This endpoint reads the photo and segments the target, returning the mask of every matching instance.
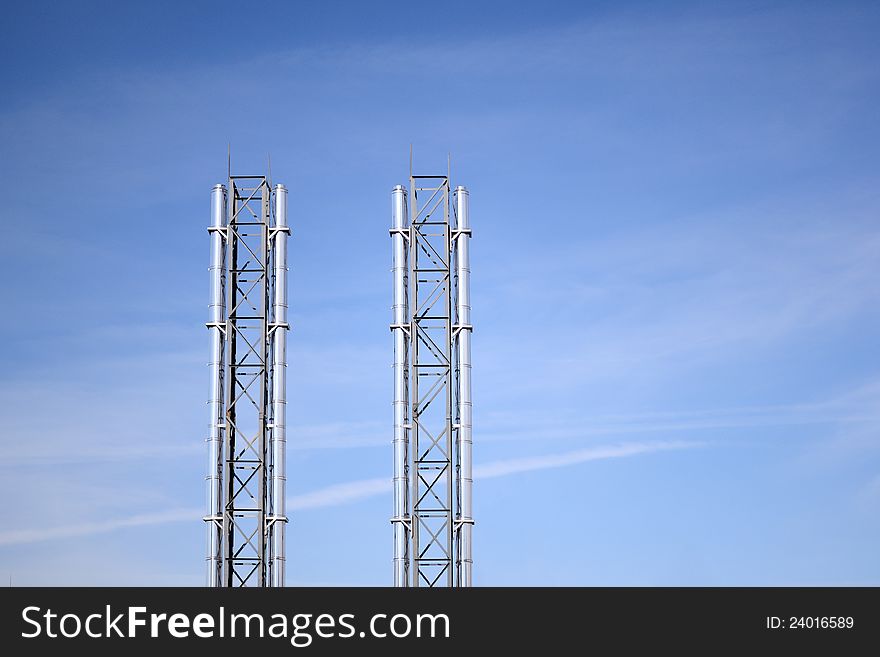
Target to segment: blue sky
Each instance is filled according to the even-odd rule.
[[[203,479],[206,463],[208,218],[210,186],[225,178],[227,142],[237,171],[262,172],[271,152],[273,177],[290,188],[291,258],[289,583],[383,585],[391,582],[390,188],[406,180],[411,142],[419,172],[441,172],[451,151],[453,182],[471,189],[474,345],[475,583],[481,585],[880,585],[880,348],[880,130],[876,121],[880,95],[880,11],[874,3],[616,3],[447,3],[445,13],[408,3],[266,3],[247,9],[240,3],[9,3],[3,4],[0,122],[2,189],[0,263],[6,280],[0,378],[0,576],[17,584],[201,584],[204,579]]]

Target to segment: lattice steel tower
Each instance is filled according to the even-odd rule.
[[[266,176],[229,176],[228,187],[216,184],[211,195],[211,292],[209,329],[211,333],[211,377],[209,455],[207,482],[207,584],[212,587],[283,586],[285,581],[285,467],[287,291],[287,189],[282,185],[273,186]]]
[[[468,191],[459,185],[451,195],[449,175],[413,176],[411,166],[409,192],[400,184],[392,189],[393,296],[394,376],[394,517],[394,586],[472,586],[472,470],[471,337]]]

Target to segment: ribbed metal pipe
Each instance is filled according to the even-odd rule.
[[[403,231],[408,228],[407,209],[407,191],[399,184],[392,189],[392,219],[393,285],[392,328],[394,339],[394,361],[393,365],[394,391],[393,411],[394,419],[393,451],[394,457],[393,483],[394,495],[394,516],[392,520],[394,532],[394,586],[403,587],[408,586],[408,547],[409,541],[408,490],[409,486],[408,463],[409,419],[408,378],[408,350],[409,340],[405,329],[409,322],[408,293],[408,245]]]
[[[209,416],[210,420],[208,473],[206,477],[207,487],[207,514],[206,518],[207,536],[207,586],[221,586],[221,529],[218,519],[223,516],[222,500],[223,434],[224,416],[223,403],[224,337],[221,326],[225,321],[225,243],[223,232],[227,223],[227,191],[225,186],[219,184],[214,186],[211,197],[211,246],[209,319],[211,336]]]
[[[458,407],[459,426],[458,439],[458,450],[460,462],[460,547],[461,561],[459,586],[472,586],[472,528],[473,524],[472,507],[472,409],[471,386],[471,317],[470,294],[469,233],[459,232],[456,238],[456,270],[458,283],[456,304],[458,329],[457,337],[459,374]],[[465,187],[458,186],[455,191],[457,230],[461,231],[470,230],[469,213],[469,193]]]
[[[287,189],[279,183],[275,188],[275,228],[280,230],[275,233],[273,245],[274,283],[273,316],[276,326],[273,333],[273,379],[272,402],[273,421],[272,440],[272,466],[271,487],[274,522],[272,536],[272,586],[281,587],[285,585],[285,536],[287,519],[285,506],[286,484],[286,375],[287,364],[286,355],[288,312],[287,295],[288,291],[287,242]]]

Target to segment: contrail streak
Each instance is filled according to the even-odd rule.
[[[477,480],[508,476],[526,472],[571,466],[590,461],[625,457],[661,451],[687,449],[701,446],[705,443],[685,441],[631,443],[585,448],[577,450],[540,456],[494,461],[474,467],[474,475]],[[106,533],[125,528],[158,525],[180,522],[192,522],[203,514],[202,509],[182,508],[155,513],[141,514],[119,519],[45,528],[17,529],[0,532],[0,546],[26,544]],[[362,499],[388,494],[392,491],[390,478],[383,477],[353,481],[329,486],[286,498],[290,510],[303,510],[344,505]]]

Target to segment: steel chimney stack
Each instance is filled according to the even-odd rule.
[[[272,376],[271,486],[272,504],[271,514],[267,519],[272,540],[271,551],[272,586],[281,587],[285,585],[285,536],[287,519],[285,509],[286,481],[286,388],[288,312],[287,295],[288,290],[287,243],[289,228],[287,224],[287,208],[288,192],[284,185],[278,184],[275,188],[275,223],[272,233],[272,249],[274,298],[273,303],[273,323],[270,330],[273,359]]]
[[[445,175],[414,175],[411,169],[409,191],[399,185],[392,189],[392,249],[393,299],[391,328],[394,339],[393,456],[394,514],[391,520],[394,534],[394,585],[398,587],[472,586],[472,433],[470,285],[468,192],[463,186],[455,189],[453,206],[448,169]]]
[[[229,175],[228,186],[216,185],[212,191],[210,235],[211,243],[211,287],[209,328],[211,332],[209,465],[207,479],[207,585],[214,587],[283,586],[285,581],[286,383],[288,316],[287,293],[287,190],[282,184],[272,188],[266,175]]]
[[[457,222],[453,240],[456,265],[456,312],[457,320],[453,330],[457,347],[457,409],[458,427],[457,438],[459,503],[458,526],[459,539],[458,552],[458,580],[460,586],[472,586],[472,528],[473,524],[472,507],[472,410],[471,387],[471,337],[470,274],[469,242],[470,238],[469,207],[469,193],[465,187],[459,185],[455,191],[455,202]]]
[[[391,229],[392,245],[393,299],[391,328],[394,338],[394,356],[393,367],[394,389],[393,411],[394,417],[393,452],[393,474],[394,514],[392,518],[394,533],[394,586],[405,586],[408,576],[408,552],[410,525],[408,510],[409,468],[408,464],[409,416],[408,380],[409,376],[409,341],[408,268],[409,230],[407,212],[407,192],[403,186],[397,184],[392,191],[392,225]]]
[[[209,363],[211,380],[209,403],[210,432],[208,438],[209,456],[207,481],[207,514],[205,518],[207,530],[207,586],[220,586],[222,556],[220,548],[222,540],[222,476],[223,472],[224,394],[223,376],[224,370],[224,347],[226,327],[225,284],[226,277],[225,266],[226,255],[225,250],[227,215],[227,188],[217,183],[211,193],[211,223],[209,228],[211,244],[209,321],[207,325],[211,335],[211,353]]]

